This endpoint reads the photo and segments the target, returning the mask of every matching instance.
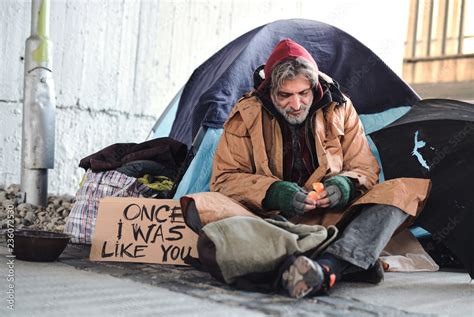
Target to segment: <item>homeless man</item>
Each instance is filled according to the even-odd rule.
[[[298,298],[326,291],[332,287],[337,281],[357,277],[376,283],[383,279],[383,271],[378,260],[379,255],[394,233],[400,226],[409,222],[421,210],[429,190],[429,180],[413,179],[395,179],[377,185],[379,169],[377,162],[371,152],[360,120],[348,96],[341,93],[336,82],[319,71],[316,62],[306,49],[288,38],[276,44],[264,67],[265,79],[258,87],[237,102],[224,126],[224,131],[214,157],[210,187],[212,192],[219,192],[262,218],[286,218],[290,223],[328,226],[335,225],[339,228],[339,235],[316,257],[310,258],[300,254],[287,254],[285,261],[280,261],[278,277],[279,287],[292,297]],[[325,188],[315,201],[307,195],[314,182],[322,182]],[[203,241],[198,241],[198,251],[202,262],[206,262]],[[263,250],[256,244],[253,252],[258,253]],[[214,221],[211,216],[205,223]]]

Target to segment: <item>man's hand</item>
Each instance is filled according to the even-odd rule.
[[[295,183],[284,181],[279,181],[274,183],[273,183],[267,191],[265,198],[262,204],[264,208],[271,210],[280,210],[285,217],[290,218],[294,216],[303,214],[306,210],[315,209],[314,205],[307,205],[306,199],[309,193]]]
[[[309,198],[308,193],[305,191],[301,190],[295,194],[293,201],[293,206],[296,212],[299,214],[315,209],[315,203],[313,199]]]
[[[318,193],[319,199],[315,200],[306,195],[305,200],[306,208],[305,206],[304,212],[305,212],[316,209],[317,208],[327,208],[331,205],[331,201],[329,197],[329,194],[327,190],[323,190]]]
[[[278,181],[271,185],[267,192],[266,196],[263,202],[264,208],[271,210],[280,210],[285,217],[289,218],[320,208],[325,208],[332,207],[340,201],[341,196],[337,186],[329,186],[324,190],[318,192],[318,199],[313,199],[309,197],[309,193],[295,183],[284,181]]]
[[[346,207],[350,200],[354,197],[355,193],[355,185],[353,181],[348,177],[344,176],[336,175],[324,181],[325,188],[328,193],[328,197],[331,202],[329,208],[342,209]]]
[[[327,187],[326,190],[328,194],[328,199],[330,200],[330,204],[329,208],[331,208],[337,205],[341,202],[342,197],[342,193],[339,187],[335,185],[331,185]]]

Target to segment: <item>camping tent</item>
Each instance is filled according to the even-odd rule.
[[[418,114],[419,107],[413,107],[420,99],[412,89],[389,68],[384,62],[365,46],[348,34],[332,26],[319,22],[299,19],[278,21],[261,26],[241,36],[224,47],[196,69],[182,90],[173,100],[151,132],[151,137],[169,136],[194,148],[200,147],[178,187],[174,199],[190,193],[208,191],[212,162],[216,147],[222,131],[222,126],[236,101],[254,86],[253,73],[260,65],[264,64],[273,47],[282,39],[291,38],[308,49],[318,63],[320,70],[339,82],[342,91],[351,98],[364,126],[366,135],[380,130],[401,117],[406,118]],[[467,250],[472,250],[472,238],[465,227],[463,232],[451,240],[451,249],[456,242],[463,241],[471,244],[453,250],[460,258],[473,276],[472,256]],[[391,164],[382,164],[377,148],[368,135],[370,147],[378,160],[382,171],[381,180],[384,181],[383,166]],[[393,176],[393,170],[404,170],[397,164],[398,157],[393,155],[389,159],[397,168],[388,170],[388,176]],[[470,210],[465,216],[469,219],[469,229],[472,223],[472,215]],[[420,228],[419,234],[424,235],[429,233]],[[433,115],[438,118],[438,114]]]
[[[200,144],[200,148],[179,186],[175,198],[190,193],[208,190],[211,164],[216,145],[222,131],[222,127],[232,107],[239,98],[253,87],[253,73],[260,65],[264,64],[273,47],[282,39],[291,38],[306,48],[315,58],[321,71],[329,75],[340,83],[343,92],[350,96],[364,124],[367,134],[375,131],[404,115],[414,103],[420,100],[417,94],[384,63],[378,56],[352,36],[333,26],[321,22],[299,19],[291,19],[273,22],[254,29],[232,41],[212,56],[195,70],[184,87],[173,100],[153,128],[150,137],[169,136],[190,146],[194,143]],[[375,146],[371,143],[373,151],[378,158]]]

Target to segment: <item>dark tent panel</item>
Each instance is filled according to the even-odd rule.
[[[472,231],[474,227],[474,197],[472,187],[474,176],[474,105],[454,100],[436,99],[427,99],[415,104],[406,115],[383,129],[371,134],[380,154],[386,179],[405,177],[428,178],[432,180],[432,189],[424,209],[416,222],[433,234],[433,241],[443,243],[459,258],[470,274],[474,278],[474,247]]]

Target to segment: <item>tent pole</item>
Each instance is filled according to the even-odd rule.
[[[48,169],[54,168],[55,118],[55,101],[54,82],[52,74],[52,43],[49,39],[49,14],[50,0],[32,0],[31,29],[31,36],[26,40],[25,55],[22,138],[21,177],[21,190],[26,193],[26,202],[42,206],[47,206],[48,178]]]

